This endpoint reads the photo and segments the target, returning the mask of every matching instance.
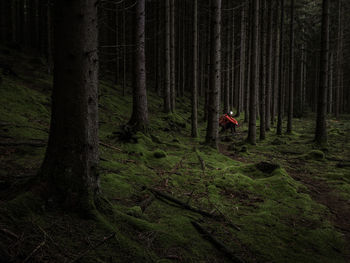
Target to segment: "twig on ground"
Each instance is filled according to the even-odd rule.
[[[161,200],[163,198],[172,202],[186,209],[197,213],[210,218],[216,218],[219,216],[208,212],[195,208],[183,202],[178,199],[160,191],[155,189],[148,188],[155,196],[156,197]]]
[[[23,262],[24,263],[28,262],[29,259],[34,255],[35,255],[36,252],[42,247],[46,244],[46,237],[45,240],[40,243],[26,258]]]
[[[116,147],[112,145],[110,145],[100,141],[99,144],[106,147],[117,151],[122,152],[122,150],[121,149]]]
[[[2,232],[14,238],[19,239],[18,235],[14,234],[14,233],[7,229],[3,228],[4,229],[0,229]]]
[[[205,238],[209,241],[218,249],[223,252],[226,256],[232,260],[232,262],[241,263],[245,262],[243,261],[236,256],[231,250],[220,241],[218,240],[205,229],[199,224],[197,222],[193,221],[192,220],[192,224],[196,229],[199,233],[203,234],[204,238]]]
[[[116,233],[112,233],[112,234],[107,237],[106,237],[94,246],[90,248],[88,248],[84,251],[75,259],[70,262],[73,263],[77,262],[92,250],[94,250],[103,244],[107,241],[113,238],[114,236],[115,238]]]
[[[143,213],[146,209],[146,208],[150,206],[154,200],[155,199],[153,195],[150,195],[150,196],[141,202],[140,205],[140,206]]]

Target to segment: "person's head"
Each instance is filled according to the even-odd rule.
[[[228,114],[226,115],[233,116],[233,111],[230,111],[226,113]]]

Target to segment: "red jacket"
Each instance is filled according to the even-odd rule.
[[[228,123],[230,122],[238,126],[238,124],[237,120],[227,114],[226,114],[222,116],[221,116],[219,120],[219,122],[220,126],[224,126]]]

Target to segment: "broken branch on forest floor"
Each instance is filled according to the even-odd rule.
[[[219,216],[193,207],[188,204],[185,203],[174,197],[155,189],[149,188],[147,189],[152,192],[155,196],[156,197],[161,200],[164,199],[168,200],[186,209],[197,213],[210,218],[218,218]]]
[[[46,237],[45,240],[40,243],[26,258],[23,262],[24,263],[28,262],[29,259],[42,247],[46,244]]]
[[[150,196],[141,202],[139,206],[140,206],[142,211],[143,213],[146,209],[148,207],[153,203],[154,199],[155,199],[153,195],[150,195]]]
[[[99,144],[106,147],[117,151],[122,152],[122,150],[121,149],[116,147],[112,145],[110,145],[100,141]]]
[[[11,231],[7,229],[3,228],[1,229],[0,229],[2,232],[16,239],[19,239],[18,235],[15,234]]]
[[[200,234],[201,234],[209,241],[218,249],[224,253],[225,253],[226,256],[232,260],[232,262],[243,263],[243,261],[236,256],[230,249],[212,235],[198,223],[194,221],[191,221],[192,224]]]
[[[106,237],[94,246],[90,248],[88,248],[84,251],[75,259],[70,262],[73,263],[77,262],[92,250],[94,250],[103,244],[107,241],[113,238],[114,236],[115,238],[116,233],[112,233],[112,234],[107,237]]]

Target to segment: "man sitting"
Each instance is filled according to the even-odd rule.
[[[230,129],[232,134],[234,134],[235,131],[236,133],[236,126],[238,126],[238,124],[237,120],[233,118],[233,112],[231,111],[223,115],[219,118],[219,123],[220,127],[222,127],[221,133]]]

